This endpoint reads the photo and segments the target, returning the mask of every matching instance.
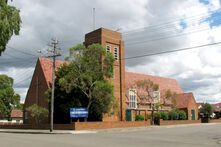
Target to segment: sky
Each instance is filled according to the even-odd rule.
[[[22,22],[21,32],[19,36],[13,36],[7,45],[7,49],[0,58],[0,74],[6,74],[14,78],[14,87],[16,92],[20,94],[23,102],[25,98],[35,66],[38,57],[46,55],[51,38],[57,38],[64,58],[68,53],[68,48],[83,42],[85,34],[93,30],[93,8],[95,8],[95,28],[103,27],[122,32],[123,38],[125,42],[125,57],[129,57],[152,54],[162,52],[216,43],[221,41],[220,35],[221,33],[221,0],[138,0],[80,0],[61,0],[55,0],[51,1],[39,0],[32,1],[24,0],[15,0],[9,4],[16,6],[20,11]],[[172,78],[176,79],[185,92],[193,92],[195,97],[198,102],[221,102],[221,44],[217,44],[184,51],[176,52],[126,60],[126,67],[127,71],[137,72],[147,74]]]

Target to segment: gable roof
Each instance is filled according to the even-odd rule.
[[[219,103],[213,104],[215,112],[216,111],[221,111],[221,102]]]
[[[47,58],[41,58],[43,57],[39,58],[39,62],[45,77],[45,80],[47,81],[47,85],[49,88],[52,80],[52,67],[53,65],[52,60],[51,60]],[[56,68],[60,67],[61,65],[65,63],[65,61],[60,60],[56,60],[55,65]]]
[[[126,89],[128,89],[134,87],[134,85],[135,85],[137,81],[143,80],[147,79],[146,80],[150,79],[149,80],[156,84],[158,84],[161,92],[164,91],[168,90],[169,89],[173,92],[178,93],[176,94],[183,93],[183,91],[176,80],[174,79],[162,77],[149,75],[137,73],[127,72],[125,72],[125,79]]]
[[[195,102],[195,99],[193,95],[193,93],[183,93],[181,94],[177,94],[175,98],[176,102],[176,107],[179,108],[188,108],[189,102],[192,98]]]
[[[22,110],[14,109],[11,111],[11,117],[14,118],[22,118],[23,116],[23,111]]]

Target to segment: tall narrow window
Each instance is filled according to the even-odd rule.
[[[128,108],[134,109],[137,108],[137,100],[136,89],[129,89],[129,103]]]
[[[108,45],[106,47],[106,52],[111,52],[111,47],[112,46]]]
[[[117,47],[115,47],[114,50],[114,56],[115,60],[118,60],[119,58],[119,51]]]

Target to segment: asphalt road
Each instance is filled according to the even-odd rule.
[[[0,133],[0,147],[87,147],[149,147],[221,147],[221,124],[201,124],[199,125],[173,126],[154,127],[144,128],[122,129],[105,130],[96,132],[91,132],[85,133],[77,132],[80,134],[40,134],[4,133]]]

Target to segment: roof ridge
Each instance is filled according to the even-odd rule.
[[[139,73],[135,72],[125,71],[127,73],[132,74],[136,74],[145,76],[149,76],[159,78],[172,80],[177,81],[176,79],[168,77],[157,76],[143,73],[141,73],[137,72]]]

